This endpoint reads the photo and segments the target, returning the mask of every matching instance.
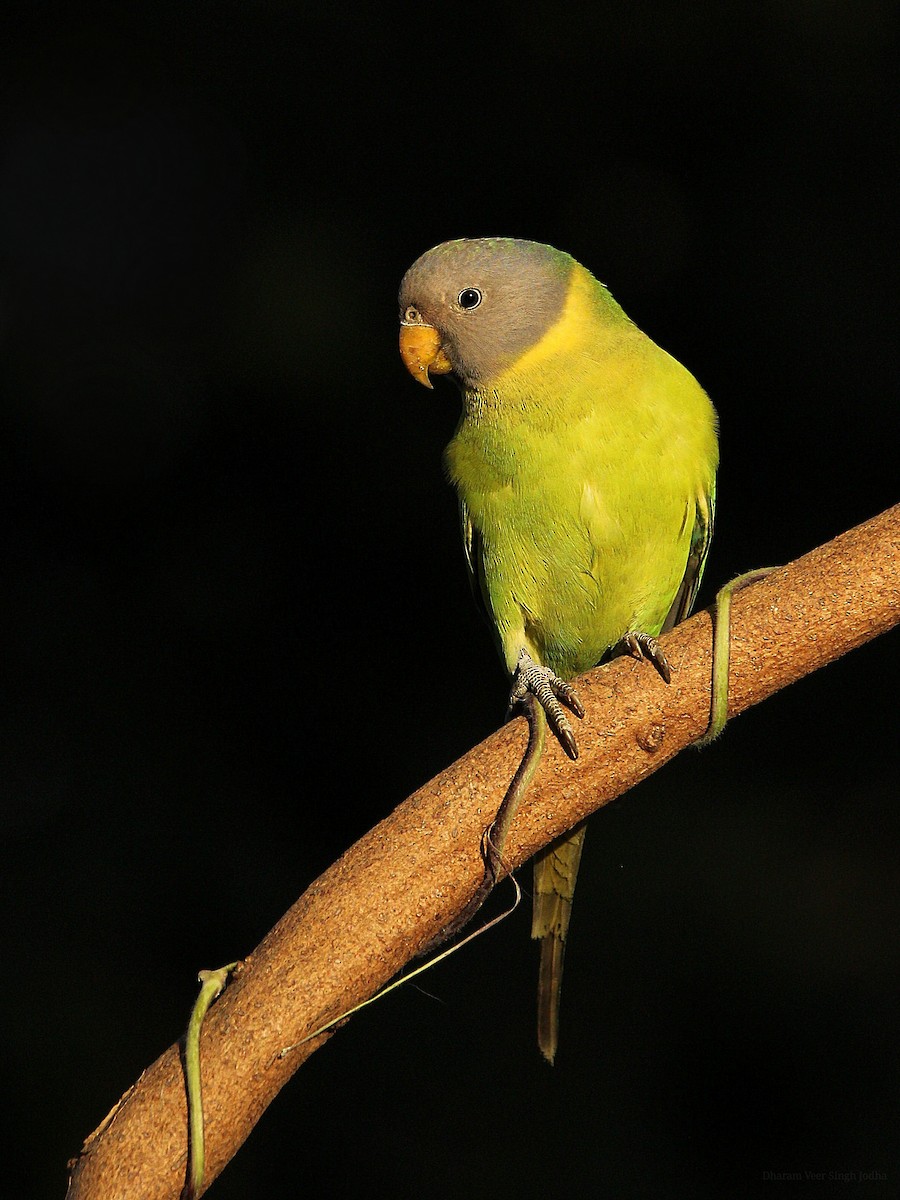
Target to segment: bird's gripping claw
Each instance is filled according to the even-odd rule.
[[[667,658],[656,638],[646,633],[631,631],[623,637],[621,644],[627,654],[641,661],[646,660],[652,663],[665,683],[671,683],[671,668]]]
[[[559,677],[550,669],[535,662],[527,650],[521,649],[515,670],[509,700],[509,706],[511,711],[530,694],[538,701],[546,714],[548,721],[569,757],[574,760],[578,758],[578,748],[572,727],[564,709],[563,703],[579,718],[583,718],[585,710],[572,685]]]

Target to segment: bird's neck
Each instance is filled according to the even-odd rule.
[[[572,273],[564,308],[559,318],[536,343],[494,378],[463,390],[464,419],[478,425],[499,422],[507,429],[514,425],[549,427],[563,413],[568,420],[579,419],[579,380],[602,364],[611,366],[616,360],[632,357],[644,338],[605,288],[583,268],[576,264]],[[593,408],[594,397],[582,391],[583,404]]]

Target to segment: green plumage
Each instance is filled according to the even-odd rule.
[[[627,366],[640,369],[641,379],[623,378],[623,360],[562,353],[520,375],[510,370],[490,397],[467,393],[463,420],[446,453],[449,473],[458,490],[469,563],[495,627],[505,661],[511,671],[523,643],[537,652],[538,659],[566,678],[591,667],[630,630],[659,633],[683,579],[698,517],[706,524],[713,479],[701,421],[691,441],[678,427],[678,411],[709,407],[704,395],[683,369],[634,329]]]

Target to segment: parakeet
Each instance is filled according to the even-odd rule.
[[[431,388],[431,375],[449,374],[462,392],[462,417],[444,456],[448,474],[457,491],[466,562],[476,593],[483,602],[511,682],[511,702],[533,693],[571,757],[577,757],[576,737],[560,701],[579,716],[583,711],[569,680],[615,653],[650,658],[667,681],[670,669],[655,638],[687,615],[695,597],[712,535],[718,449],[716,416],[710,400],[691,374],[636,327],[602,284],[569,255],[540,243],[506,238],[447,241],[423,254],[405,274],[399,291],[401,358],[415,379]],[[582,825],[536,857],[533,936],[542,940],[538,998],[538,1041],[550,1063],[556,1054],[563,956],[584,833]]]

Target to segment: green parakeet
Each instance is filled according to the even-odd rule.
[[[697,591],[712,532],[718,450],[715,413],[708,397],[689,372],[637,328],[603,285],[569,255],[539,243],[501,238],[451,240],[424,253],[405,274],[400,289],[400,355],[415,379],[431,388],[430,375],[451,374],[462,394],[462,418],[446,452],[446,468],[457,491],[468,571],[493,626],[501,656],[512,679],[511,703],[533,693],[571,757],[578,756],[573,730],[560,700],[580,716],[583,710],[568,681],[613,654],[625,652],[651,659],[666,680],[670,670],[655,638],[688,614]],[[533,936],[542,940],[538,1001],[538,1037],[542,1053],[552,1063],[558,1040],[558,1006],[565,943],[584,833],[583,825],[536,857]]]

